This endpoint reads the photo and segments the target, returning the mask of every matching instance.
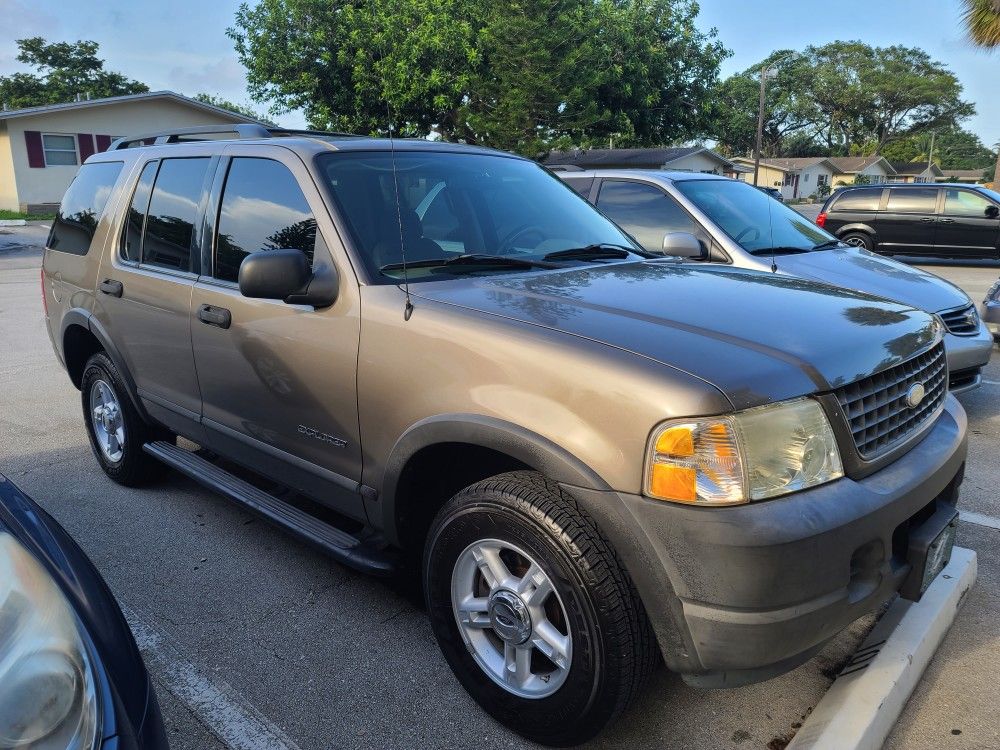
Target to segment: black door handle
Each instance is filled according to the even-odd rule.
[[[198,318],[204,323],[226,329],[230,327],[232,318],[230,310],[220,307],[204,304],[198,308]]]
[[[99,283],[98,288],[102,293],[119,298],[123,296],[123,283],[117,280],[111,279],[105,279]]]

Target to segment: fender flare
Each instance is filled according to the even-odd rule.
[[[66,332],[71,326],[75,325],[83,328],[92,334],[112,361],[126,385],[127,396],[140,415],[146,420],[150,418],[138,397],[135,383],[120,353],[106,330],[97,318],[90,312],[82,308],[72,308],[65,313],[62,319],[58,344],[64,364],[66,360],[64,348]]]
[[[855,222],[839,227],[834,234],[839,238],[850,232],[863,233],[871,236],[874,242],[878,243],[878,234],[873,226],[859,222]]]
[[[394,544],[399,544],[399,534],[396,526],[398,485],[403,471],[410,459],[424,448],[441,443],[461,443],[479,446],[503,453],[562,484],[602,491],[611,490],[610,486],[582,460],[547,438],[514,423],[493,417],[466,413],[452,413],[430,417],[419,421],[406,430],[393,447],[386,462],[377,502],[373,504],[382,521],[382,530]]]

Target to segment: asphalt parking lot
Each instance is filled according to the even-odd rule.
[[[43,227],[0,230],[0,469],[69,529],[97,565],[127,612],[154,678],[174,749],[307,750],[323,748],[516,748],[528,745],[489,719],[465,694],[440,656],[420,604],[406,589],[355,574],[176,473],[150,489],[130,490],[108,481],[92,458],[81,418],[79,395],[57,363],[44,328],[38,278]],[[979,581],[888,741],[889,748],[1000,748],[1000,719],[995,708],[996,676],[1000,671],[1000,357],[995,355],[980,389],[960,398],[969,414],[970,455],[960,508],[979,515],[961,526],[958,543],[979,553]],[[661,669],[645,697],[593,747],[676,748],[782,748],[871,624],[859,621],[807,665],[764,684],[728,691],[698,692]],[[1000,266],[935,264],[929,269],[966,287],[977,301],[1000,273]]]

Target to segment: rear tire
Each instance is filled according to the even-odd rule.
[[[847,232],[840,239],[847,244],[871,252],[876,252],[877,245],[872,237],[866,233],[862,232]]]
[[[114,481],[125,486],[140,486],[162,476],[167,467],[141,450],[145,442],[172,438],[165,430],[148,425],[138,413],[129,397],[125,383],[111,359],[103,351],[90,356],[84,368],[81,385],[82,404],[85,424],[93,452],[105,473]]]
[[[640,599],[611,545],[573,499],[556,484],[533,472],[522,471],[503,474],[477,483],[458,493],[443,507],[431,527],[424,557],[425,593],[432,626],[440,646],[455,675],[481,707],[506,726],[533,741],[554,746],[571,746],[590,740],[619,715],[642,688],[660,658],[655,639]]]

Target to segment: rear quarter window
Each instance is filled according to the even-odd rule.
[[[882,188],[874,188],[870,189],[861,189],[845,191],[836,199],[831,209],[837,211],[877,211],[879,207],[882,192]]]
[[[101,162],[83,165],[65,193],[48,239],[47,246],[50,250],[77,255],[87,255],[98,223],[123,167],[123,162],[111,162]]]
[[[564,182],[571,187],[584,198],[588,198],[595,178],[590,177],[588,178],[563,178]]]

